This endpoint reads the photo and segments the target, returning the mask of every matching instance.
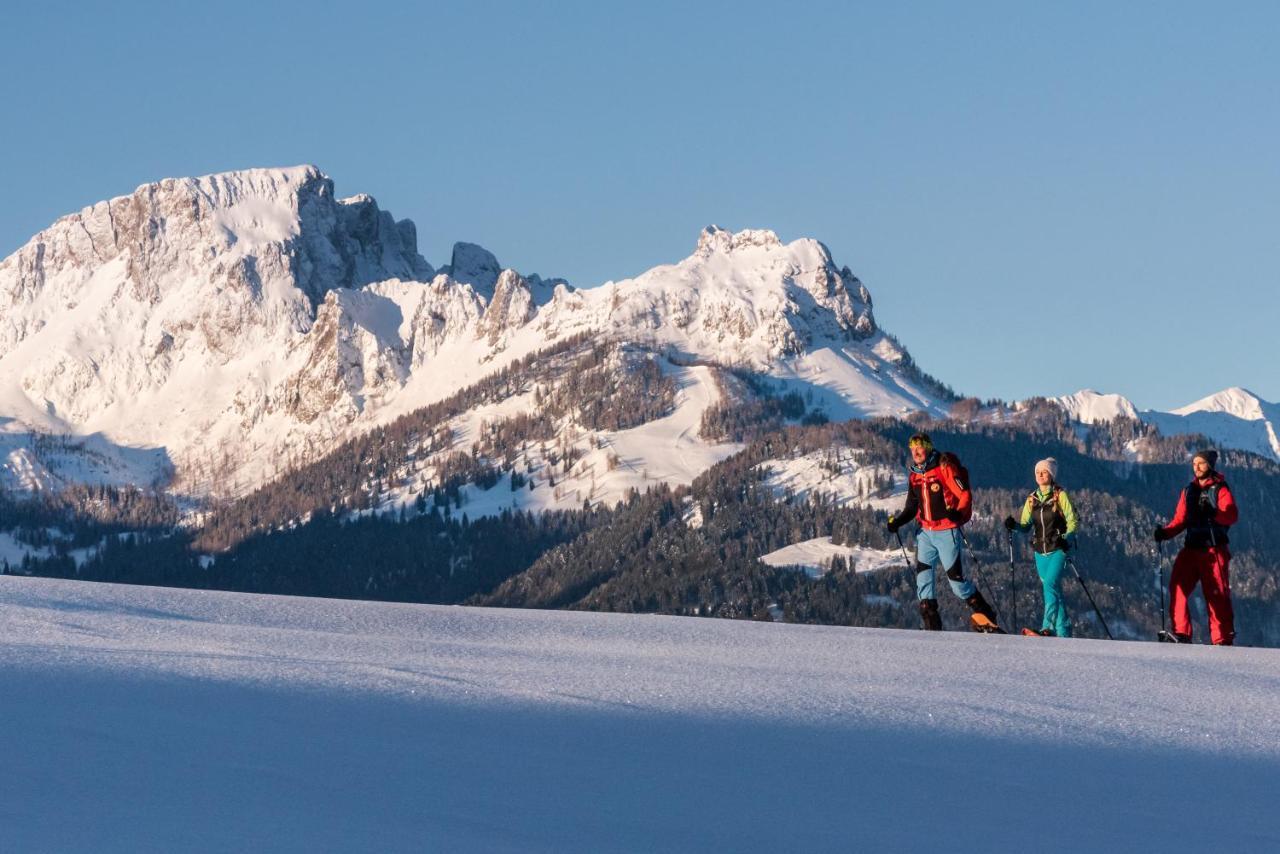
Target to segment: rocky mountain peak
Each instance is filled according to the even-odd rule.
[[[529,283],[514,270],[506,269],[500,273],[493,289],[493,293],[478,327],[478,334],[492,345],[497,343],[504,331],[523,326],[533,318],[536,312],[535,302]]]
[[[458,242],[453,247],[450,264],[440,269],[457,283],[469,285],[479,295],[488,300],[492,298],[497,281],[503,269],[494,255],[482,247],[472,243]]]
[[[737,232],[733,232],[714,225],[702,229],[694,255],[705,258],[715,253],[728,254],[746,248],[760,248],[781,247],[782,244],[775,232],[765,229],[748,229]]]
[[[914,382],[905,352],[875,328],[868,292],[847,268],[838,268],[821,242],[805,239],[784,244],[773,231],[704,229],[692,256],[621,282],[576,291],[563,281],[504,269],[492,252],[472,243],[456,243],[449,263],[436,271],[418,254],[416,228],[407,220],[397,221],[367,193],[338,198],[332,180],[313,165],[163,180],[59,220],[0,264],[0,414],[36,431],[98,433],[123,446],[160,448],[196,492],[227,489],[211,472],[234,472],[242,486],[268,479],[284,454],[309,457],[356,433],[423,406],[569,335],[598,335],[720,364],[794,373],[850,390],[850,411],[882,412],[929,405],[931,391],[903,392]]]

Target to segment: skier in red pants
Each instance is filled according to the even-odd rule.
[[[1154,537],[1157,542],[1169,540],[1186,530],[1184,546],[1175,559],[1170,582],[1170,610],[1174,634],[1180,642],[1190,642],[1192,633],[1188,602],[1197,583],[1201,584],[1208,610],[1212,644],[1217,645],[1232,645],[1235,637],[1232,603],[1230,598],[1228,528],[1238,521],[1238,508],[1224,478],[1215,470],[1218,454],[1213,449],[1196,453],[1192,462],[1194,478],[1181,493],[1174,517],[1167,526],[1156,527]]]

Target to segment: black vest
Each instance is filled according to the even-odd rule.
[[[1193,548],[1205,548],[1223,546],[1229,544],[1228,527],[1212,521],[1218,506],[1218,491],[1226,485],[1225,480],[1218,479],[1207,487],[1202,487],[1197,480],[1192,480],[1185,490],[1186,538],[1183,545]],[[1206,509],[1202,502],[1202,497],[1208,501],[1212,510]]]
[[[1058,495],[1062,490],[1055,485],[1048,496],[1042,500],[1038,490],[1032,492],[1029,501],[1031,505],[1032,541],[1033,549],[1042,554],[1048,554],[1059,549],[1067,528],[1067,523],[1058,501]]]

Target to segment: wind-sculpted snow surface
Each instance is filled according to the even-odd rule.
[[[122,587],[0,577],[0,756],[0,846],[6,850],[185,851],[218,850],[538,851],[693,850],[1275,850],[1280,840],[1271,800],[1280,764],[1280,656],[1275,651],[866,630],[661,617],[417,606]],[[1187,791],[1195,792],[1196,809],[1183,809]]]

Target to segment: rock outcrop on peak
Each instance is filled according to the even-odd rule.
[[[712,224],[702,230],[694,254],[704,258],[716,253],[729,254],[742,248],[766,248],[781,247],[782,244],[774,231],[766,229],[746,229],[735,233]]]
[[[416,225],[409,219],[396,221],[390,213],[380,209],[373,197],[361,195],[338,202],[346,241],[336,243],[346,265],[341,278],[345,287],[356,287],[390,278],[413,280],[428,280],[434,276],[433,268],[418,254]]]
[[[163,448],[173,462],[181,488],[197,493],[224,493],[270,479],[282,461],[315,456],[352,435],[442,398],[553,341],[586,333],[714,364],[741,366],[831,387],[832,400],[854,415],[931,409],[939,393],[915,371],[906,352],[876,327],[868,290],[815,239],[782,243],[772,231],[704,229],[691,256],[625,281],[579,291],[559,279],[520,274],[474,243],[455,243],[449,264],[435,270],[418,252],[415,226],[381,209],[370,194],[336,198],[332,180],[313,165],[159,181],[59,220],[0,264],[0,414],[35,432],[100,433],[121,445]]]
[[[836,268],[826,247],[814,239],[801,239],[785,245],[769,230],[730,232],[712,225],[702,231],[693,255],[676,264],[657,267],[634,279],[608,284],[593,295],[598,324],[620,336],[633,335],[729,364],[749,365],[766,371],[780,359],[797,356],[812,348],[871,341],[877,332],[868,291],[846,268]]]
[[[463,242],[459,242],[454,244],[449,265],[441,268],[440,272],[450,277],[453,281],[470,286],[479,295],[487,299],[492,295],[502,268],[493,253],[475,244]]]
[[[534,318],[536,309],[529,283],[513,270],[502,270],[493,289],[493,294],[479,323],[478,332],[490,345],[496,345],[506,330],[522,327]]]

